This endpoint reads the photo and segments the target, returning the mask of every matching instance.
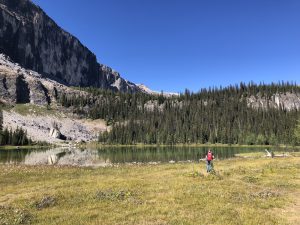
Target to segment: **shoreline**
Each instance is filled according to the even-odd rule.
[[[135,147],[139,148],[150,147],[222,147],[231,148],[229,147],[236,148],[281,148],[279,149],[286,148],[291,148],[300,149],[300,146],[286,145],[282,144],[278,145],[249,145],[229,144],[177,144],[173,145],[163,144],[124,144],[126,145],[120,144],[104,144],[100,143],[90,142],[91,143],[80,144],[79,147],[128,147]]]
[[[56,147],[58,146],[52,145],[34,145],[22,146],[18,146],[7,145],[3,146],[0,146],[0,150],[15,150],[34,149],[49,148]]]
[[[7,150],[28,149],[51,148],[61,147],[65,147],[88,148],[114,148],[112,147],[121,148],[129,147],[140,148],[144,148],[148,147],[152,148],[159,147],[201,147],[213,148],[215,147],[234,148],[266,148],[291,149],[296,149],[300,150],[300,146],[286,145],[280,144],[282,145],[249,145],[227,144],[177,144],[173,145],[163,144],[130,144],[132,145],[127,144],[123,145],[124,144],[103,144],[95,142],[83,143],[76,143],[68,142],[70,143],[60,144],[38,145],[16,146],[8,145],[0,146],[0,150]]]

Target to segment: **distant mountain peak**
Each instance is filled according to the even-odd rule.
[[[153,95],[158,95],[163,94],[163,96],[168,97],[177,96],[180,94],[178,93],[166,92],[160,91],[162,92],[156,91],[154,91],[150,89],[150,88],[143,84],[136,84],[137,86],[142,92]]]

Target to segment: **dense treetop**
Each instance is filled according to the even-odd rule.
[[[193,93],[188,90],[178,96],[168,98],[163,95],[151,95],[140,93],[131,94],[90,88],[80,89],[87,91],[89,95],[75,96],[60,95],[59,101],[64,107],[73,108],[74,112],[93,119],[101,118],[106,120],[112,127],[111,131],[100,134],[99,142],[126,144],[144,143],[149,144],[206,143],[251,144],[264,144],[295,143],[294,132],[295,126],[299,113],[296,109],[288,111],[282,107],[276,108],[269,107],[256,109],[247,106],[247,97],[254,96],[271,100],[271,95],[283,93],[300,93],[300,87],[293,83],[283,83],[261,84],[257,85],[253,83],[236,85],[225,87],[202,89],[197,93]]]

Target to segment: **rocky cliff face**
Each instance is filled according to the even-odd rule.
[[[282,109],[289,111],[294,110],[300,110],[300,93],[292,93],[288,92],[286,93],[279,93],[273,94],[270,98],[264,97],[263,97],[259,94],[256,96],[252,96],[248,98],[247,99],[247,104],[249,107],[267,109],[269,108]]]
[[[0,0],[0,52],[10,57],[14,62],[18,63],[23,67],[37,72],[52,79],[64,84],[74,86],[91,86],[127,92],[135,92],[140,90],[136,85],[123,79],[120,74],[114,71],[110,68],[97,62],[96,56],[83,45],[81,44],[79,40],[61,28],[37,6],[29,0]]]
[[[40,115],[35,112],[36,107],[42,109],[46,109],[45,106],[52,105],[56,108],[58,98],[62,93],[68,96],[83,96],[88,95],[88,93],[74,89],[47,78],[44,77],[36,72],[22,68],[21,66],[11,61],[7,56],[0,54],[0,101],[8,105],[13,105],[16,103],[32,103],[30,104],[23,105],[30,112],[28,115],[23,115],[15,112],[13,107],[11,110],[3,111],[3,126],[13,130],[17,129],[18,127],[26,130],[30,138],[36,141],[45,141],[51,143],[60,142],[53,133],[49,134],[54,122],[58,125],[60,131],[66,139],[76,141],[85,141],[96,140],[98,133],[108,129],[103,121],[98,121],[94,123],[74,118],[72,116],[58,110],[56,114],[51,113],[48,115],[46,110]]]
[[[25,69],[19,65],[11,61],[6,55],[0,54],[0,101],[8,104],[23,103],[29,103],[39,105],[49,105],[56,102],[59,94],[63,93],[69,95],[82,95],[86,94],[84,91],[75,90],[48,78],[43,77],[42,75],[34,71]]]

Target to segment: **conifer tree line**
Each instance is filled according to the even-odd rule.
[[[17,129],[13,131],[12,129],[3,128],[3,114],[2,107],[0,104],[0,145],[12,145],[16,146],[21,145],[27,145],[32,143],[32,142],[27,136],[27,132],[25,131],[21,128],[17,128]]]
[[[296,109],[288,111],[281,106],[277,109],[270,107],[254,109],[247,105],[247,97],[253,96],[270,100],[275,93],[300,93],[300,88],[297,84],[280,82],[268,85],[264,84],[257,85],[253,83],[236,85],[227,87],[202,89],[197,93],[193,93],[187,90],[179,96],[167,98],[162,95],[157,96],[140,93],[122,93],[89,88],[85,89],[90,95],[75,96],[59,95],[59,102],[65,107],[72,107],[74,112],[93,119],[105,119],[112,128],[107,132],[100,134],[98,141],[113,144],[134,144],[138,143],[151,144],[206,143],[249,144],[296,144],[295,132],[296,122],[300,114]]]
[[[32,143],[32,142],[27,136],[27,132],[25,131],[21,128],[17,128],[17,129],[13,131],[13,130],[5,128],[2,132],[2,134],[0,140],[0,145],[8,145],[19,146],[28,145]]]
[[[3,115],[2,106],[0,103],[0,135],[2,135],[3,125]]]

